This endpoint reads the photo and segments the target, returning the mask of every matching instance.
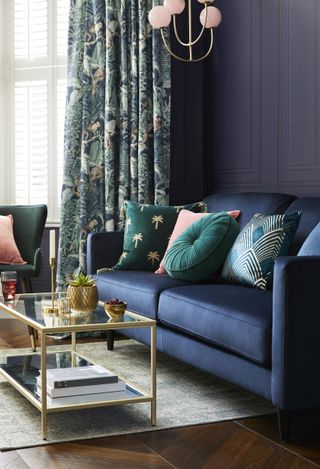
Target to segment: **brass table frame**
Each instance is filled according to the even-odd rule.
[[[134,312],[126,311],[128,316],[138,320],[137,322],[120,322],[73,325],[68,325],[53,327],[44,326],[9,307],[4,303],[0,301],[0,310],[10,314],[14,318],[20,321],[38,331],[40,342],[40,352],[37,351],[14,356],[33,356],[37,354],[41,356],[41,400],[39,400],[26,388],[22,385],[2,368],[0,366],[0,373],[25,397],[41,412],[41,423],[42,437],[45,441],[48,438],[47,419],[48,414],[58,412],[110,406],[143,402],[150,402],[151,406],[151,425],[156,426],[156,321],[142,316]],[[142,395],[135,397],[93,402],[64,405],[57,407],[48,407],[46,390],[47,386],[47,352],[46,335],[57,333],[71,332],[71,343],[72,363],[75,363],[76,355],[93,363],[91,359],[88,359],[76,351],[76,332],[109,330],[116,329],[150,327],[151,333],[150,358],[150,392],[130,383],[124,378],[126,384]],[[16,296],[21,299],[34,296],[37,294],[24,294]],[[51,295],[48,293],[38,294],[41,295]]]

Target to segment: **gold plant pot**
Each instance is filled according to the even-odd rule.
[[[67,291],[67,295],[70,299],[70,305],[71,311],[78,312],[82,312],[86,313],[91,312],[95,309],[98,303],[98,291],[96,286],[90,286],[76,287],[69,285]]]

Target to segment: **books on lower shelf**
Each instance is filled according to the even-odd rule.
[[[115,383],[118,381],[118,376],[112,372],[101,366],[97,365],[91,365],[89,366],[85,366],[65,368],[56,368],[47,370],[47,384],[51,387],[57,389],[62,388],[66,388],[85,385]]]
[[[126,383],[113,373],[101,366],[92,365],[90,366],[68,368],[47,369],[47,395],[48,399],[59,399],[63,398],[67,399],[77,396],[82,396],[94,394],[105,394],[111,397],[111,393],[116,398],[121,398],[120,394],[123,394],[126,390]],[[36,392],[41,397],[41,373],[37,378],[37,385]]]
[[[123,391],[126,389],[126,383],[122,380],[119,379],[117,383],[96,384],[77,386],[68,387],[64,388],[54,388],[47,384],[47,395],[51,398],[57,398],[71,396],[89,394],[101,393]],[[41,378],[37,376],[37,392],[40,396],[41,392]]]

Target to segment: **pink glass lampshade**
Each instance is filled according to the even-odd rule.
[[[171,15],[175,14],[179,14],[184,10],[185,6],[185,0],[164,0],[164,5]]]
[[[205,23],[206,17],[205,7],[200,14],[200,21],[202,25],[205,25],[205,28],[210,28],[217,27],[221,23],[222,17],[221,13],[219,9],[215,7],[208,7],[207,10],[207,20]]]
[[[153,28],[158,29],[163,27],[167,27],[170,23],[171,19],[171,15],[167,8],[163,6],[155,6],[150,10],[149,15],[149,21]]]
[[[198,0],[199,3],[204,4],[209,4],[213,2],[215,0]]]

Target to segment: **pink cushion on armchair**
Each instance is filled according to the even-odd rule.
[[[164,260],[167,252],[177,238],[179,236],[194,222],[200,219],[209,214],[210,213],[195,213],[188,210],[182,210],[179,214],[168,244],[164,255],[159,267],[155,272],[157,274],[162,274],[167,272],[164,265]],[[240,212],[239,210],[227,211],[235,220],[239,216]]]
[[[24,264],[26,263],[22,258],[20,253],[16,245],[13,233],[13,218],[11,214],[6,216],[0,216],[0,264]]]

